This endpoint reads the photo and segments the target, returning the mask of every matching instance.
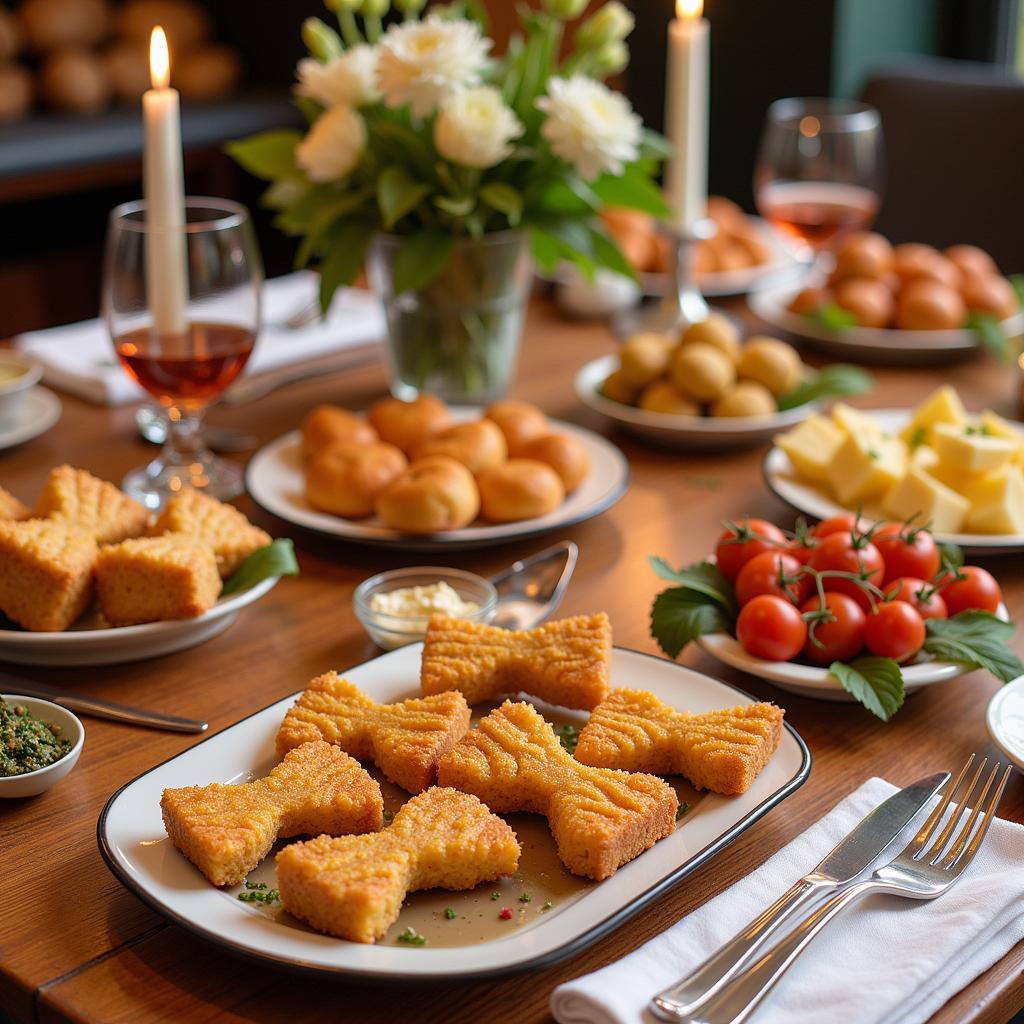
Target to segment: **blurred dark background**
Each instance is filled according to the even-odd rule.
[[[712,30],[710,188],[752,210],[751,175],[764,111],[773,100],[786,95],[859,96],[874,76],[871,97],[883,107],[890,181],[878,227],[896,241],[973,242],[989,247],[1006,271],[1024,270],[1024,206],[1016,194],[1024,135],[1024,53],[1019,43],[1023,14],[1017,0],[708,0],[704,8]],[[0,124],[0,335],[96,315],[102,243],[107,213],[117,203],[139,196],[141,128],[137,103],[114,104],[95,114],[68,114],[37,106],[24,118]],[[188,192],[237,196],[257,211],[261,186],[234,167],[221,151],[224,140],[298,120],[289,96],[295,62],[303,53],[298,26],[310,14],[326,15],[319,0],[254,4],[249,0],[203,0],[213,41],[230,46],[241,61],[241,79],[230,97],[183,105]],[[626,0],[638,20],[631,44],[634,62],[620,82],[649,126],[662,126],[666,28],[675,0]],[[290,269],[293,243],[276,233],[261,210],[256,220],[269,274]],[[499,41],[514,27],[514,5],[507,0],[488,0]]]

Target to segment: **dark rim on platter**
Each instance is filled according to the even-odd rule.
[[[796,743],[801,754],[801,763],[793,777],[722,834],[625,906],[616,910],[593,927],[550,951],[508,965],[468,971],[441,970],[427,975],[413,975],[400,971],[373,971],[347,966],[327,966],[279,956],[235,942],[168,908],[152,895],[121,866],[107,841],[105,824],[109,811],[124,791],[148,775],[181,756],[182,751],[141,773],[118,789],[106,802],[97,821],[97,842],[102,857],[114,876],[130,891],[159,914],[217,946],[244,958],[267,962],[295,973],[337,975],[365,979],[370,983],[381,981],[401,981],[413,984],[459,981],[472,981],[513,975],[554,965],[584,950],[632,918],[659,896],[668,891],[729,845],[769,811],[790,796],[806,782],[812,768],[812,756],[807,745],[795,728],[784,719],[782,724]],[[295,699],[301,690],[287,697],[278,699],[185,749],[191,750],[287,699]],[[757,698],[732,684],[673,662],[667,662],[720,683],[749,702],[756,702]],[[613,649],[661,662],[668,661],[656,655],[623,647]],[[344,672],[369,662],[360,662],[339,671]]]

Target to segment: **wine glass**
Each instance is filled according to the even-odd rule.
[[[190,196],[185,200],[184,223],[174,227],[157,227],[147,224],[145,199],[123,204],[112,211],[108,228],[103,281],[103,312],[120,362],[129,375],[160,402],[168,418],[168,439],[157,459],[125,476],[123,491],[155,510],[184,487],[192,487],[224,501],[243,491],[241,468],[214,456],[205,445],[203,425],[204,412],[241,373],[252,352],[258,328],[263,270],[247,208],[229,200]]]
[[[881,203],[883,167],[883,146],[879,111],[868,105],[848,100],[789,98],[776,101],[768,109],[755,167],[754,186],[756,205],[763,216],[794,246],[802,257],[816,261],[819,271],[827,270],[828,252],[836,250],[851,233],[868,228],[873,223]]]

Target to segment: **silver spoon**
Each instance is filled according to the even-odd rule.
[[[525,559],[519,560],[490,579],[498,593],[496,614],[491,624],[504,628],[520,630],[530,629],[540,624],[558,608],[575,568],[579,551],[578,547],[573,541],[563,541]]]

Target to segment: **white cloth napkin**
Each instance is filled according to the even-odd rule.
[[[386,330],[382,306],[374,294],[358,289],[339,289],[325,321],[318,317],[304,327],[289,330],[283,322],[306,308],[317,297],[318,277],[310,271],[303,271],[266,281],[264,285],[262,323],[257,342],[244,374],[249,376],[269,372],[291,364],[324,356],[382,338]],[[110,336],[103,321],[96,319],[20,335],[14,343],[43,364],[45,383],[98,404],[119,405],[145,398],[145,392],[129,378],[115,357]]]
[[[899,1024],[925,1022],[952,997],[1024,938],[1024,827],[996,819],[980,852],[953,888],[934,901],[922,902],[886,895],[871,895],[853,904],[821,932],[754,1015],[752,1024],[819,1024],[824,1021]],[[761,867],[639,949],[611,965],[555,988],[550,1007],[559,1024],[632,1024],[656,1021],[645,1009],[651,997],[692,970],[813,867],[867,813],[896,790],[891,784],[874,777]]]

